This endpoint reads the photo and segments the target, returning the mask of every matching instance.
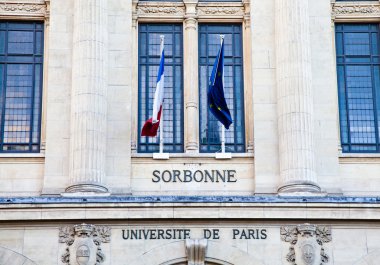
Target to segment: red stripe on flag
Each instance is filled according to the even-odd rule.
[[[157,116],[157,122],[153,123],[152,118],[148,119],[145,123],[143,127],[141,132],[141,136],[146,136],[153,137],[157,136],[157,134],[160,122],[162,106],[161,106]]]

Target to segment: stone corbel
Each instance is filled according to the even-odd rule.
[[[297,226],[289,226],[281,227],[281,237],[282,241],[290,243],[289,252],[286,257],[286,260],[292,265],[321,265],[329,263],[329,257],[325,251],[324,247],[324,243],[328,243],[332,240],[331,229],[328,227],[311,225],[312,224],[302,224]]]
[[[66,248],[65,252],[61,257],[61,261],[65,264],[69,265],[84,264],[90,264],[99,265],[104,262],[105,256],[101,248],[101,244],[110,242],[111,231],[109,227],[101,226],[96,226],[88,224],[82,224],[78,225],[61,227],[59,231],[59,243],[66,243]]]
[[[50,0],[8,0],[4,3],[0,3],[0,17],[7,18],[27,18],[25,19],[36,18],[44,19],[49,16],[49,12]]]
[[[251,7],[250,6],[250,1],[248,0],[243,0],[244,12],[244,24],[245,28],[250,28],[251,21],[250,14]]]
[[[186,242],[186,253],[188,261],[188,265],[205,265],[205,261],[207,245],[207,239],[187,239]]]
[[[340,20],[343,21],[369,19],[380,19],[380,2],[334,2],[330,5],[332,6],[331,14],[334,21]]]

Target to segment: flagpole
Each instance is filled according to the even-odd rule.
[[[220,122],[222,129],[222,133],[221,148],[221,152],[224,153],[225,153],[225,128],[223,124],[221,123]],[[225,37],[224,35],[220,35],[220,42],[222,46],[224,38]],[[223,73],[222,77],[223,87],[224,85],[224,70],[223,68]]]
[[[163,153],[164,145],[164,141],[163,136],[164,132],[163,131],[164,119],[163,115],[164,109],[164,101],[163,99],[161,111],[160,124],[159,128],[160,132],[159,143],[159,153]],[[160,53],[162,57],[162,52],[164,48],[164,35],[160,35],[160,41],[161,39],[160,46]]]

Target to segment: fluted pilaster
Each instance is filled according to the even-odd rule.
[[[198,121],[199,113],[198,107],[199,105],[198,75],[198,57],[193,55],[198,54],[198,26],[196,18],[196,7],[197,1],[185,1],[186,9],[186,18],[184,22],[184,46],[185,44],[184,53],[184,90],[185,112],[185,122],[186,120],[185,129],[186,134],[185,137],[185,148],[186,152],[199,152],[199,139],[198,135],[199,131],[199,119]]]
[[[107,0],[74,0],[74,24],[73,53],[71,117],[70,150],[70,186],[65,190],[68,192],[108,192],[102,182],[105,176],[106,142],[107,87],[107,60],[108,54],[107,19]]]
[[[281,183],[279,188],[279,192],[319,192],[320,189],[316,182],[315,161],[314,147],[312,78],[311,65],[308,1],[302,0],[276,0],[276,19],[275,23],[276,29],[276,65],[278,118],[280,165]]]

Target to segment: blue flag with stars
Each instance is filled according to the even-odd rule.
[[[232,118],[225,99],[223,86],[224,80],[223,81],[224,61],[224,39],[222,39],[221,46],[217,57],[215,60],[214,64],[210,78],[209,86],[207,95],[208,99],[208,105],[211,112],[216,118],[218,120],[224,125],[227,130],[232,123]]]

